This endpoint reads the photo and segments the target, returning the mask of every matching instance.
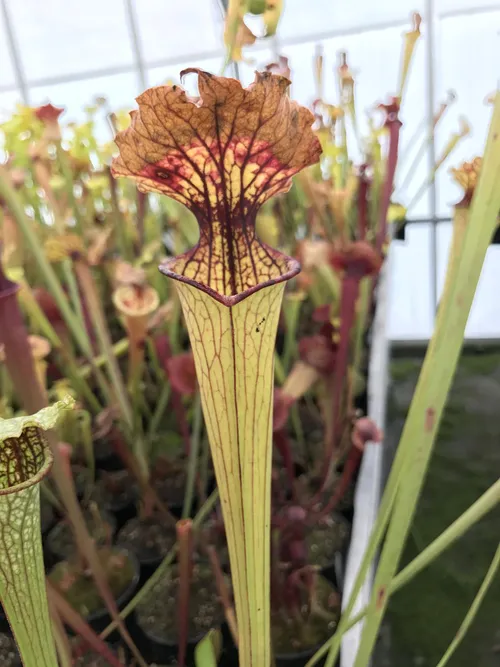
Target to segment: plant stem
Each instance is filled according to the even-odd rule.
[[[113,348],[105,317],[92,274],[89,267],[83,260],[79,259],[74,264],[76,273],[81,289],[86,295],[87,302],[99,342],[102,354],[105,356],[113,389],[117,398],[123,420],[133,434],[134,450],[137,459],[141,467],[142,473],[147,479],[148,475],[148,465],[142,437],[134,431],[134,422],[132,409],[130,405],[123,379],[116,359],[113,353]]]
[[[191,519],[181,519],[176,525],[177,540],[178,546],[179,578],[178,601],[178,653],[177,660],[180,667],[185,667],[187,645],[189,630],[189,605],[192,576],[193,558],[193,538],[192,523]]]
[[[5,276],[0,265],[0,323],[0,343],[3,347],[5,358],[4,362],[13,385],[16,397],[28,413],[33,414],[46,405],[46,398],[44,390],[37,375],[27,332],[17,300],[18,285],[8,280]]]
[[[173,517],[165,507],[154,488],[149,484],[149,480],[144,477],[141,467],[135,455],[127,445],[122,434],[117,428],[113,428],[108,437],[113,450],[120,458],[125,466],[136,479],[141,489],[142,499],[144,507],[143,510],[143,516],[149,516],[152,510],[155,506],[167,520],[171,520]]]
[[[359,372],[363,357],[364,345],[364,335],[367,329],[367,325],[370,312],[370,308],[372,301],[372,286],[375,279],[367,277],[360,282],[360,293],[358,301],[357,319],[356,324],[353,359],[353,369],[355,373]]]
[[[500,479],[471,506],[402,570],[392,580],[389,590],[390,595],[402,588],[459,539],[473,526],[478,522],[500,502]],[[343,635],[366,616],[368,609],[367,605],[358,613],[348,620],[346,610],[343,615],[343,619],[337,631],[328,642],[322,646],[308,663],[306,667],[312,667],[334,646],[340,646],[340,641]]]
[[[318,513],[312,515],[313,521],[316,521],[322,517],[330,515],[336,508],[338,504],[342,499],[350,486],[353,478],[360,465],[362,454],[362,450],[352,445],[349,454],[345,463],[341,477],[335,485],[334,493],[324,507],[320,509]]]
[[[206,494],[208,483],[208,470],[210,459],[210,447],[207,435],[202,440],[199,468],[200,472],[199,474],[200,482],[200,491],[201,493],[200,502],[205,502],[206,498]]]
[[[202,427],[203,421],[201,401],[201,395],[197,391],[194,401],[194,418],[187,470],[186,488],[182,514],[182,519],[187,519],[191,514],[197,470],[199,454]]]
[[[286,325],[284,347],[282,358],[282,361],[285,372],[289,371],[292,355],[296,348],[296,333],[298,320],[303,299],[301,295],[293,293],[284,297],[284,306],[283,310],[285,315]]]
[[[79,234],[83,234],[83,221],[74,192],[74,175],[68,161],[66,153],[62,147],[59,140],[56,145],[58,162],[65,185],[69,202],[72,208],[77,230]]]
[[[369,226],[368,223],[368,195],[371,184],[371,181],[366,173],[367,164],[363,164],[360,169],[358,195],[357,193],[358,211],[358,229],[357,231],[359,240],[365,240]]]
[[[446,529],[403,569],[396,575],[391,584],[390,593],[397,591],[412,579],[421,571],[461,537],[500,502],[500,480],[493,485],[457,519]]]
[[[398,158],[400,128],[402,124],[398,117],[399,107],[399,102],[397,110],[394,114],[394,118],[391,118],[389,112],[385,125],[388,129],[389,133],[389,145],[384,182],[382,188],[382,193],[380,198],[376,242],[376,248],[378,252],[381,252],[387,236],[387,215],[389,208],[393,187]]]
[[[93,365],[85,364],[79,368],[79,373],[81,377],[86,378],[92,373],[93,367],[99,368],[105,365],[107,360],[105,355],[101,354],[93,359]],[[112,345],[113,354],[116,358],[120,357],[128,351],[129,342],[128,338],[125,338]]]
[[[136,210],[137,208],[136,223],[137,230],[138,236],[138,246],[141,250],[143,248],[145,240],[145,218],[147,213],[148,207],[148,197],[147,193],[142,193],[137,189],[136,195],[137,199]]]
[[[179,337],[179,333],[181,317],[181,308],[179,299],[175,291],[172,296],[173,302],[173,307],[169,323],[168,331],[168,335],[173,354],[175,354],[179,352],[181,348]]]
[[[486,254],[495,228],[500,207],[500,191],[497,186],[500,176],[500,93],[497,93],[494,110],[481,170],[470,212],[470,217],[463,245],[463,252],[448,269],[454,276],[448,283],[438,311],[435,331],[427,351],[398,449],[403,459],[403,479],[398,490],[398,498],[388,530],[376,575],[366,623],[354,667],[364,667],[368,664],[387,604],[387,591],[396,571],[421,491],[442,414],[455,372],[463,341],[465,329]]]
[[[88,563],[98,590],[119,630],[124,641],[130,649],[140,667],[147,667],[140,653],[136,647],[119,615],[119,611],[108,582],[94,543],[90,537],[82,514],[71,477],[66,474],[64,466],[57,442],[51,433],[47,433],[48,439],[54,456],[53,475],[61,497],[63,498],[67,513],[73,528],[79,553],[85,558]]]
[[[357,274],[351,275],[348,267],[343,278],[342,283],[340,310],[340,323],[339,340],[332,383],[332,399],[333,407],[330,426],[328,435],[325,439],[325,455],[323,465],[323,475],[318,494],[322,492],[330,477],[337,443],[337,438],[343,427],[341,423],[342,413],[341,409],[349,362],[349,355],[352,330],[355,322],[356,312],[356,304],[359,296],[361,277]]]
[[[31,222],[24,212],[21,200],[10,184],[5,167],[0,166],[0,195],[5,201],[20,228],[29,247],[36,261],[47,286],[55,301],[59,310],[79,347],[87,360],[92,361],[93,353],[85,329],[81,327],[77,317],[69,306],[66,296],[60,284],[56,273],[48,261]],[[105,396],[108,395],[106,384],[104,380],[96,370],[96,377]]]
[[[175,559],[177,551],[177,546],[176,544],[165,557],[162,562],[154,573],[119,614],[120,619],[125,619],[146,596],[153,590],[155,586],[164,576]],[[192,525],[195,530],[202,524],[213,510],[219,499],[218,489],[215,489],[200,509],[193,520]],[[103,631],[99,636],[104,640],[118,625],[116,621],[112,621]]]
[[[127,227],[126,221],[120,209],[119,204],[116,181],[111,174],[111,171],[107,168],[108,174],[114,222],[114,229],[116,233],[121,256],[126,260],[132,260],[132,254],[129,250],[126,227]]]
[[[283,384],[286,378],[286,374],[283,363],[278,353],[276,351],[274,356],[275,372],[275,377],[276,383],[280,386]]]
[[[464,619],[447,650],[436,667],[445,667],[449,662],[471,625],[484,598],[490,586],[495,578],[500,567],[500,543],[496,551],[487,573],[476,596],[473,601]]]
[[[158,398],[152,418],[149,425],[148,434],[148,440],[150,448],[153,439],[158,429],[161,420],[164,414],[170,398],[170,384],[166,379],[162,386],[159,398]]]
[[[30,287],[23,278],[20,283],[21,288],[18,294],[19,300],[32,322],[59,352],[60,354],[58,361],[62,372],[70,381],[75,390],[79,392],[85,399],[92,411],[96,414],[100,412],[103,408],[85,380],[81,375],[69,345],[64,345],[55,330],[50,323],[34,297]]]
[[[207,551],[214,574],[216,585],[224,610],[227,623],[230,630],[233,641],[236,647],[238,646],[238,633],[235,612],[234,608],[231,602],[231,598],[215,547],[212,545],[208,545]]]
[[[72,667],[71,648],[69,640],[58,612],[48,596],[49,609],[52,622],[52,629],[59,661],[59,667]]]
[[[451,242],[448,254],[447,266],[454,264],[463,251],[464,240],[469,220],[469,209],[466,207],[456,206],[453,215],[453,230]],[[450,288],[449,283],[453,278],[451,272],[447,272],[445,278],[442,294],[446,294]]]
[[[402,464],[402,453],[398,458],[396,454],[380,505],[377,517],[352,588],[347,605],[345,607],[337,630],[330,641],[330,650],[325,667],[333,667],[338,656],[340,649],[342,635],[347,631],[348,624],[359,594],[365,582],[373,560],[387,528],[394,504],[400,479]]]
[[[12,379],[24,409],[29,413],[35,413],[47,405],[46,398],[38,382],[31,353],[28,342],[27,333],[15,295],[17,285],[6,280],[0,270],[0,290],[2,294],[0,301],[0,321],[10,325],[0,327],[0,340],[4,346],[6,359],[16,360],[15,371]],[[78,549],[89,563],[97,587],[113,618],[117,618],[118,610],[96,551],[94,543],[89,536],[79,504],[71,477],[67,475],[54,431],[47,431],[46,436],[52,450],[53,460],[52,474],[72,525]],[[122,636],[141,666],[146,666],[122,622],[118,622]]]
[[[318,265],[316,268],[316,273],[321,279],[328,291],[329,295],[329,300],[331,303],[335,303],[339,300],[341,285],[338,276],[329,264],[324,263]],[[319,295],[317,305],[321,305],[321,298]]]
[[[189,425],[187,420],[186,411],[182,399],[182,395],[171,386],[173,408],[176,418],[179,430],[184,442],[185,454],[189,457],[190,447],[190,438]],[[159,358],[164,369],[165,375],[169,378],[168,360],[172,357],[172,350],[171,343],[167,335],[160,335],[155,339],[156,350]]]
[[[159,360],[152,337],[149,335],[146,339],[146,342],[150,364],[153,368],[157,381],[163,383],[165,378],[165,374],[161,368]]]
[[[10,184],[5,167],[0,166],[0,195],[5,201],[22,232],[29,248],[35,259],[48,288],[55,300],[60,311],[79,346],[86,355],[92,357],[92,352],[89,348],[87,339],[79,324],[78,319],[72,311],[54,270],[48,261],[31,222],[24,212],[21,200]]]
[[[65,258],[62,262],[62,266],[65,279],[69,292],[72,304],[80,325],[83,331],[86,331],[85,321],[81,299],[77,282],[73,270],[71,261],[69,258]]]
[[[47,593],[50,601],[57,611],[71,628],[75,632],[84,639],[87,644],[96,652],[100,655],[113,667],[120,667],[121,663],[109,648],[105,642],[97,636],[93,630],[78,613],[73,608],[52,583],[47,579],[46,583],[47,587]]]

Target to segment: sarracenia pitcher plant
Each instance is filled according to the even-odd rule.
[[[57,661],[46,596],[40,525],[40,483],[50,470],[52,462],[51,451],[43,432],[54,427],[63,411],[72,407],[73,399],[67,398],[33,415],[0,420],[0,599],[14,634],[25,667],[56,667]]]
[[[256,236],[255,221],[258,208],[273,195],[289,190],[293,174],[318,161],[321,147],[311,128],[313,115],[288,98],[289,79],[268,73],[257,73],[255,82],[245,90],[236,79],[218,77],[196,69],[188,69],[198,74],[199,99],[189,98],[180,86],[162,86],[145,91],[138,99],[139,110],[132,112],[132,125],[115,138],[121,153],[112,166],[113,175],[134,178],[140,190],[162,193],[186,205],[197,217],[200,233],[198,244],[186,253],[163,263],[160,270],[175,281],[190,337],[225,520],[233,580],[238,625],[240,665],[247,667],[270,667],[270,498],[274,344],[285,282],[298,273],[299,263],[261,242]]]

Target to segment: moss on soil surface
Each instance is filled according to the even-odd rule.
[[[136,616],[139,627],[149,636],[161,642],[175,645],[177,641],[178,629],[178,596],[179,580],[178,569],[174,565],[154,587],[151,593],[144,598],[136,607]],[[189,600],[189,640],[197,640],[209,630],[222,624],[224,620],[224,615],[215,583],[212,569],[204,564],[195,564],[192,571],[191,592]]]
[[[403,564],[409,562],[500,477],[500,354],[498,350],[483,352],[466,350],[461,360],[442,423],[422,496],[404,555]],[[500,511],[497,507],[426,570],[395,595],[391,601],[377,650],[375,667],[435,667],[460,625],[483,579],[498,544]],[[496,578],[487,595],[468,635],[449,663],[450,667],[498,667],[500,660],[500,577]],[[386,437],[388,448],[395,449],[413,392],[421,363],[421,358],[393,359],[391,366],[391,383]]]
[[[321,616],[307,611],[307,604],[300,610],[304,612],[299,622],[292,616],[279,611],[273,614],[271,622],[271,632],[273,647],[276,654],[283,656],[289,654],[300,653],[319,646],[327,640],[335,631],[340,613],[340,597],[332,584],[322,577],[318,577],[316,592],[317,600],[325,615]]]
[[[89,572],[83,570],[77,560],[60,561],[50,572],[49,579],[60,591],[75,610],[85,618],[101,610],[105,611],[105,607]],[[115,599],[119,599],[133,582],[136,573],[133,563],[123,550],[103,548],[98,553],[110,588]]]

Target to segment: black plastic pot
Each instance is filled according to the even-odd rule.
[[[133,631],[138,646],[147,662],[169,664],[169,660],[176,657],[178,650],[178,642],[176,622],[179,573],[174,566],[168,575],[157,584],[151,593],[151,597],[141,601],[133,613],[134,620]],[[195,648],[211,627],[218,627],[224,622],[224,616],[222,606],[219,601],[212,571],[208,564],[199,562],[194,565],[192,572],[190,608],[192,614],[194,608],[198,609],[203,618],[201,624],[196,626],[191,625],[186,649],[187,667],[194,665],[193,661]]]
[[[149,542],[144,535],[142,541],[132,540],[127,534],[130,530],[136,527],[140,530],[141,525],[151,523],[153,527],[160,527],[164,535],[170,526],[164,526],[164,522],[160,517],[155,517],[148,519],[142,519],[135,517],[130,520],[122,527],[117,536],[117,545],[126,549],[134,554],[139,562],[141,571],[140,586],[154,573],[171,548],[175,545],[176,540],[175,527],[171,525],[171,545],[166,552],[160,551],[157,544]]]
[[[124,553],[132,564],[134,569],[134,576],[126,589],[116,600],[117,605],[119,610],[123,609],[132,598],[139,586],[140,574],[140,567],[135,555],[126,549],[115,547],[115,549]],[[111,622],[112,620],[106,607],[103,607],[89,615],[86,619],[87,623],[98,633],[102,632]],[[115,630],[107,637],[107,642],[112,644],[120,640],[119,631]]]
[[[21,659],[15,642],[10,632],[2,632],[0,635],[0,665],[3,667],[9,666],[10,667],[22,667]],[[6,662],[8,658],[9,662]]]
[[[1,604],[0,605],[0,633],[3,633],[11,635],[11,630],[4,610]]]
[[[98,505],[100,509],[115,516],[117,531],[128,521],[136,515],[137,511],[136,503],[137,499],[137,488],[134,480],[126,470],[119,470],[110,473],[106,473],[111,480],[116,479],[121,483],[124,483],[124,492],[116,495],[107,488],[105,478],[101,477],[95,484],[92,494],[92,498]]]
[[[96,468],[98,470],[103,470],[109,472],[123,470],[124,468],[123,462],[113,449],[108,440],[104,438],[101,438],[94,441],[94,456]]]
[[[40,506],[40,525],[42,537],[43,536],[47,535],[54,525],[56,520],[56,516],[55,511],[53,507],[49,502],[42,499]]]
[[[323,645],[318,643],[318,645],[310,649],[298,653],[286,654],[279,654],[275,656],[275,667],[304,667],[316,652]],[[320,667],[325,664],[325,659],[322,659],[316,664]]]
[[[84,667],[89,664],[93,664],[97,656],[98,655],[94,652],[88,647],[77,649],[76,657],[73,658],[73,667]],[[117,655],[119,647],[123,647],[123,644],[111,644],[108,642],[106,642],[107,647],[116,655]],[[103,656],[99,656],[100,660],[100,664],[106,667],[109,667],[109,662],[101,657]],[[127,649],[125,649],[125,653],[127,653]]]
[[[354,508],[353,504],[349,504],[338,508],[337,511],[350,525],[352,525],[354,517]]]
[[[174,642],[169,642],[163,637],[157,636],[143,629],[137,622],[136,618],[134,618],[133,634],[137,645],[147,663],[168,664],[177,657],[178,651],[178,644]],[[195,667],[194,658],[194,653],[197,643],[202,640],[206,633],[203,633],[188,641],[186,651],[186,667]]]
[[[81,465],[77,463],[71,465],[73,479],[75,487],[76,495],[80,501],[85,495],[89,487],[90,477],[90,472],[86,467]]]
[[[310,648],[310,649],[295,653],[285,654],[278,654],[274,656],[275,663],[275,667],[304,667],[311,658],[321,647],[322,643]],[[238,667],[238,652],[235,646],[229,630],[226,623],[223,625],[224,649],[219,663],[219,667]],[[325,658],[316,663],[320,667],[325,664]],[[340,664],[337,662],[336,667]]]
[[[72,550],[61,549],[57,542],[58,537],[62,531],[71,531],[70,524],[65,520],[61,520],[49,531],[44,542],[44,558],[46,568],[51,567],[58,562],[71,557],[76,550],[76,544]],[[111,538],[114,534],[116,529],[116,521],[114,516],[107,512],[101,512],[100,514],[103,521],[107,523],[111,529]]]
[[[132,575],[126,587],[119,596],[115,598],[117,606],[119,610],[123,609],[137,590],[140,576],[140,571],[139,564],[135,556],[130,552],[122,548],[112,547],[112,553],[117,555],[120,554],[126,558],[132,570]],[[101,604],[103,605],[91,613],[85,616],[85,620],[94,630],[98,634],[104,630],[111,622],[111,617],[104,603]],[[107,637],[107,641],[111,644],[119,643],[120,637],[119,631],[115,630]],[[65,562],[59,562],[55,567],[62,567]],[[68,628],[68,634],[73,635],[72,630]],[[52,570],[49,577],[53,575],[54,570]]]
[[[159,456],[156,460],[151,473],[151,483],[164,505],[167,506],[171,513],[177,518],[181,518],[185,494],[185,487],[187,479],[186,472],[186,458],[169,459]]]

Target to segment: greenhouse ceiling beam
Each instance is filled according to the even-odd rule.
[[[427,27],[425,44],[427,73],[426,82],[427,89],[426,93],[428,132],[429,132],[428,151],[429,174],[433,174],[437,164],[436,153],[435,122],[434,123],[436,105],[435,92],[436,44],[435,40],[436,10],[433,0],[426,0],[425,7],[425,14]],[[437,192],[436,179],[432,178],[430,183],[429,192],[430,215],[432,224],[430,235],[430,259],[431,281],[431,303],[433,318],[436,314],[438,302],[437,250],[437,230],[436,223],[438,218],[437,209]]]
[[[329,39],[359,35],[388,29],[406,27],[408,23],[406,17],[404,20],[390,21],[345,29],[329,30],[311,33],[294,37],[283,38],[280,42],[281,48],[323,41]],[[65,83],[87,79],[91,79],[131,72],[135,70],[134,62],[127,65],[86,71],[71,74],[40,78],[27,82],[30,87],[37,87]],[[167,58],[160,59],[143,63],[147,69],[177,65],[185,65],[190,62],[198,62],[202,60],[220,57],[224,57],[224,52],[222,48],[201,52],[181,54]],[[269,41],[263,40],[252,48],[253,53],[265,50],[269,47]],[[10,92],[16,90],[18,86],[14,85],[0,86],[0,92]]]
[[[124,0],[128,27],[132,43],[132,47],[135,59],[135,66],[140,86],[140,90],[144,90],[147,86],[147,80],[146,69],[142,52],[142,44],[139,31],[137,18],[134,6],[132,0]]]
[[[7,40],[8,49],[14,71],[16,81],[16,85],[11,88],[20,91],[24,104],[29,104],[29,93],[28,84],[25,76],[19,49],[17,43],[13,26],[8,9],[6,0],[1,0],[1,6]]]
[[[30,81],[25,77],[10,18],[7,11],[7,0],[1,0],[5,21],[10,53],[16,76],[16,83],[9,85],[0,86],[0,93],[15,92],[19,89],[25,102],[29,95],[29,88],[60,84],[90,79],[94,79],[137,71],[137,64],[131,63],[126,65],[85,71],[72,74],[40,78]],[[358,35],[387,29],[407,26],[407,19],[402,20],[377,23],[345,29],[328,30],[295,37],[291,37],[280,40],[280,48],[325,40],[334,38]],[[183,65],[191,61],[197,61],[219,57],[223,57],[222,48],[203,52],[189,53],[148,62],[142,60],[145,70],[176,65]],[[492,12],[496,9],[490,5],[472,8],[450,10],[439,14],[437,19],[446,19]],[[253,51],[258,52],[267,49],[269,44],[266,40],[254,46]]]

